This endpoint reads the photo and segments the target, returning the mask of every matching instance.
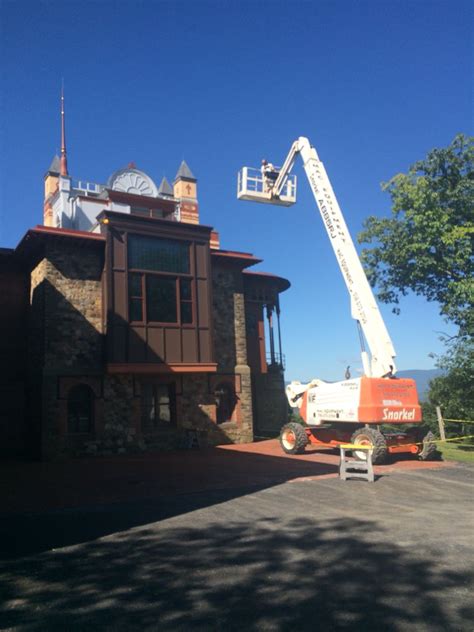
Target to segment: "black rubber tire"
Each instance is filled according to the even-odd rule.
[[[435,438],[434,434],[430,431],[422,438],[423,446],[422,451],[418,454],[419,459],[424,461],[431,460],[436,460],[440,458],[441,454],[438,450],[435,443],[431,443]]]
[[[287,454],[299,454],[303,453],[308,442],[308,437],[302,425],[294,422],[284,425],[280,432],[280,444],[283,450]]]
[[[375,429],[369,428],[360,428],[354,432],[351,438],[351,443],[357,444],[358,443],[372,445],[373,449],[372,456],[372,464],[380,464],[385,462],[387,457],[387,445],[386,440],[382,433]],[[366,455],[364,451],[359,451],[354,450],[353,453],[354,457],[359,460],[366,460]]]

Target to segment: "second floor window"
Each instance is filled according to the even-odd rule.
[[[130,235],[128,239],[128,247],[129,269],[134,269],[185,274],[190,274],[190,247],[188,243],[179,241],[159,238],[136,235]]]
[[[193,285],[190,273],[190,244],[183,242],[131,235],[129,239],[128,261],[129,271],[128,291],[129,299],[129,321],[145,322],[174,323],[184,325],[193,323]]]

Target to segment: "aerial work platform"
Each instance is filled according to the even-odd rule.
[[[272,190],[280,171],[280,167],[275,167],[274,170],[264,172],[260,169],[248,167],[243,167],[238,174],[238,186],[237,195],[238,199],[266,203],[287,206],[293,205],[296,201],[296,195],[297,179],[296,175],[289,174],[281,187],[279,196],[272,195]]]

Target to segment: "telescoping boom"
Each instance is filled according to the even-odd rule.
[[[286,206],[290,190],[289,175],[297,156],[300,155],[314,196],[350,296],[352,317],[357,321],[365,337],[371,356],[362,347],[362,361],[365,375],[369,377],[382,377],[395,375],[396,369],[394,358],[396,354],[393,345],[361,263],[324,166],[315,149],[306,137],[299,137],[293,144],[281,168],[275,170],[271,175],[262,168],[262,189],[251,194],[240,186],[244,179],[239,180],[239,198],[278,204],[281,198]]]

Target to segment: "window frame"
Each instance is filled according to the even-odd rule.
[[[127,275],[126,279],[127,285],[127,320],[131,324],[186,328],[196,328],[196,296],[194,266],[194,253],[193,242],[165,237],[145,235],[138,233],[127,233]],[[189,273],[150,270],[141,268],[135,268],[130,265],[129,242],[130,237],[142,237],[186,245],[188,249],[189,265]],[[152,277],[175,280],[175,293],[176,321],[169,322],[149,319],[148,310],[148,284],[147,279]],[[132,276],[140,276],[141,282],[141,296],[130,295],[130,277]],[[131,300],[141,300],[141,320],[131,319]],[[190,299],[182,298],[181,279],[190,281]],[[191,322],[183,322],[183,306],[191,303]]]
[[[94,391],[89,384],[82,382],[72,386],[69,390],[67,397],[66,410],[66,431],[69,436],[90,435],[94,433],[95,429],[95,404],[96,396]],[[71,405],[79,403],[82,407],[87,403],[88,413],[88,430],[76,429],[71,429]],[[71,398],[74,393],[79,391],[88,392],[88,401],[86,402]],[[74,423],[77,424],[77,418]]]
[[[143,381],[141,387],[140,415],[142,432],[146,435],[155,433],[164,428],[171,428],[176,427],[177,423],[176,406],[176,384],[173,382],[161,382]],[[167,406],[169,410],[170,421],[166,421],[160,418],[159,411],[164,404],[160,404],[158,394],[159,389],[166,389],[168,400]],[[146,421],[145,408],[145,389],[150,389],[153,401],[154,419],[152,422]]]

